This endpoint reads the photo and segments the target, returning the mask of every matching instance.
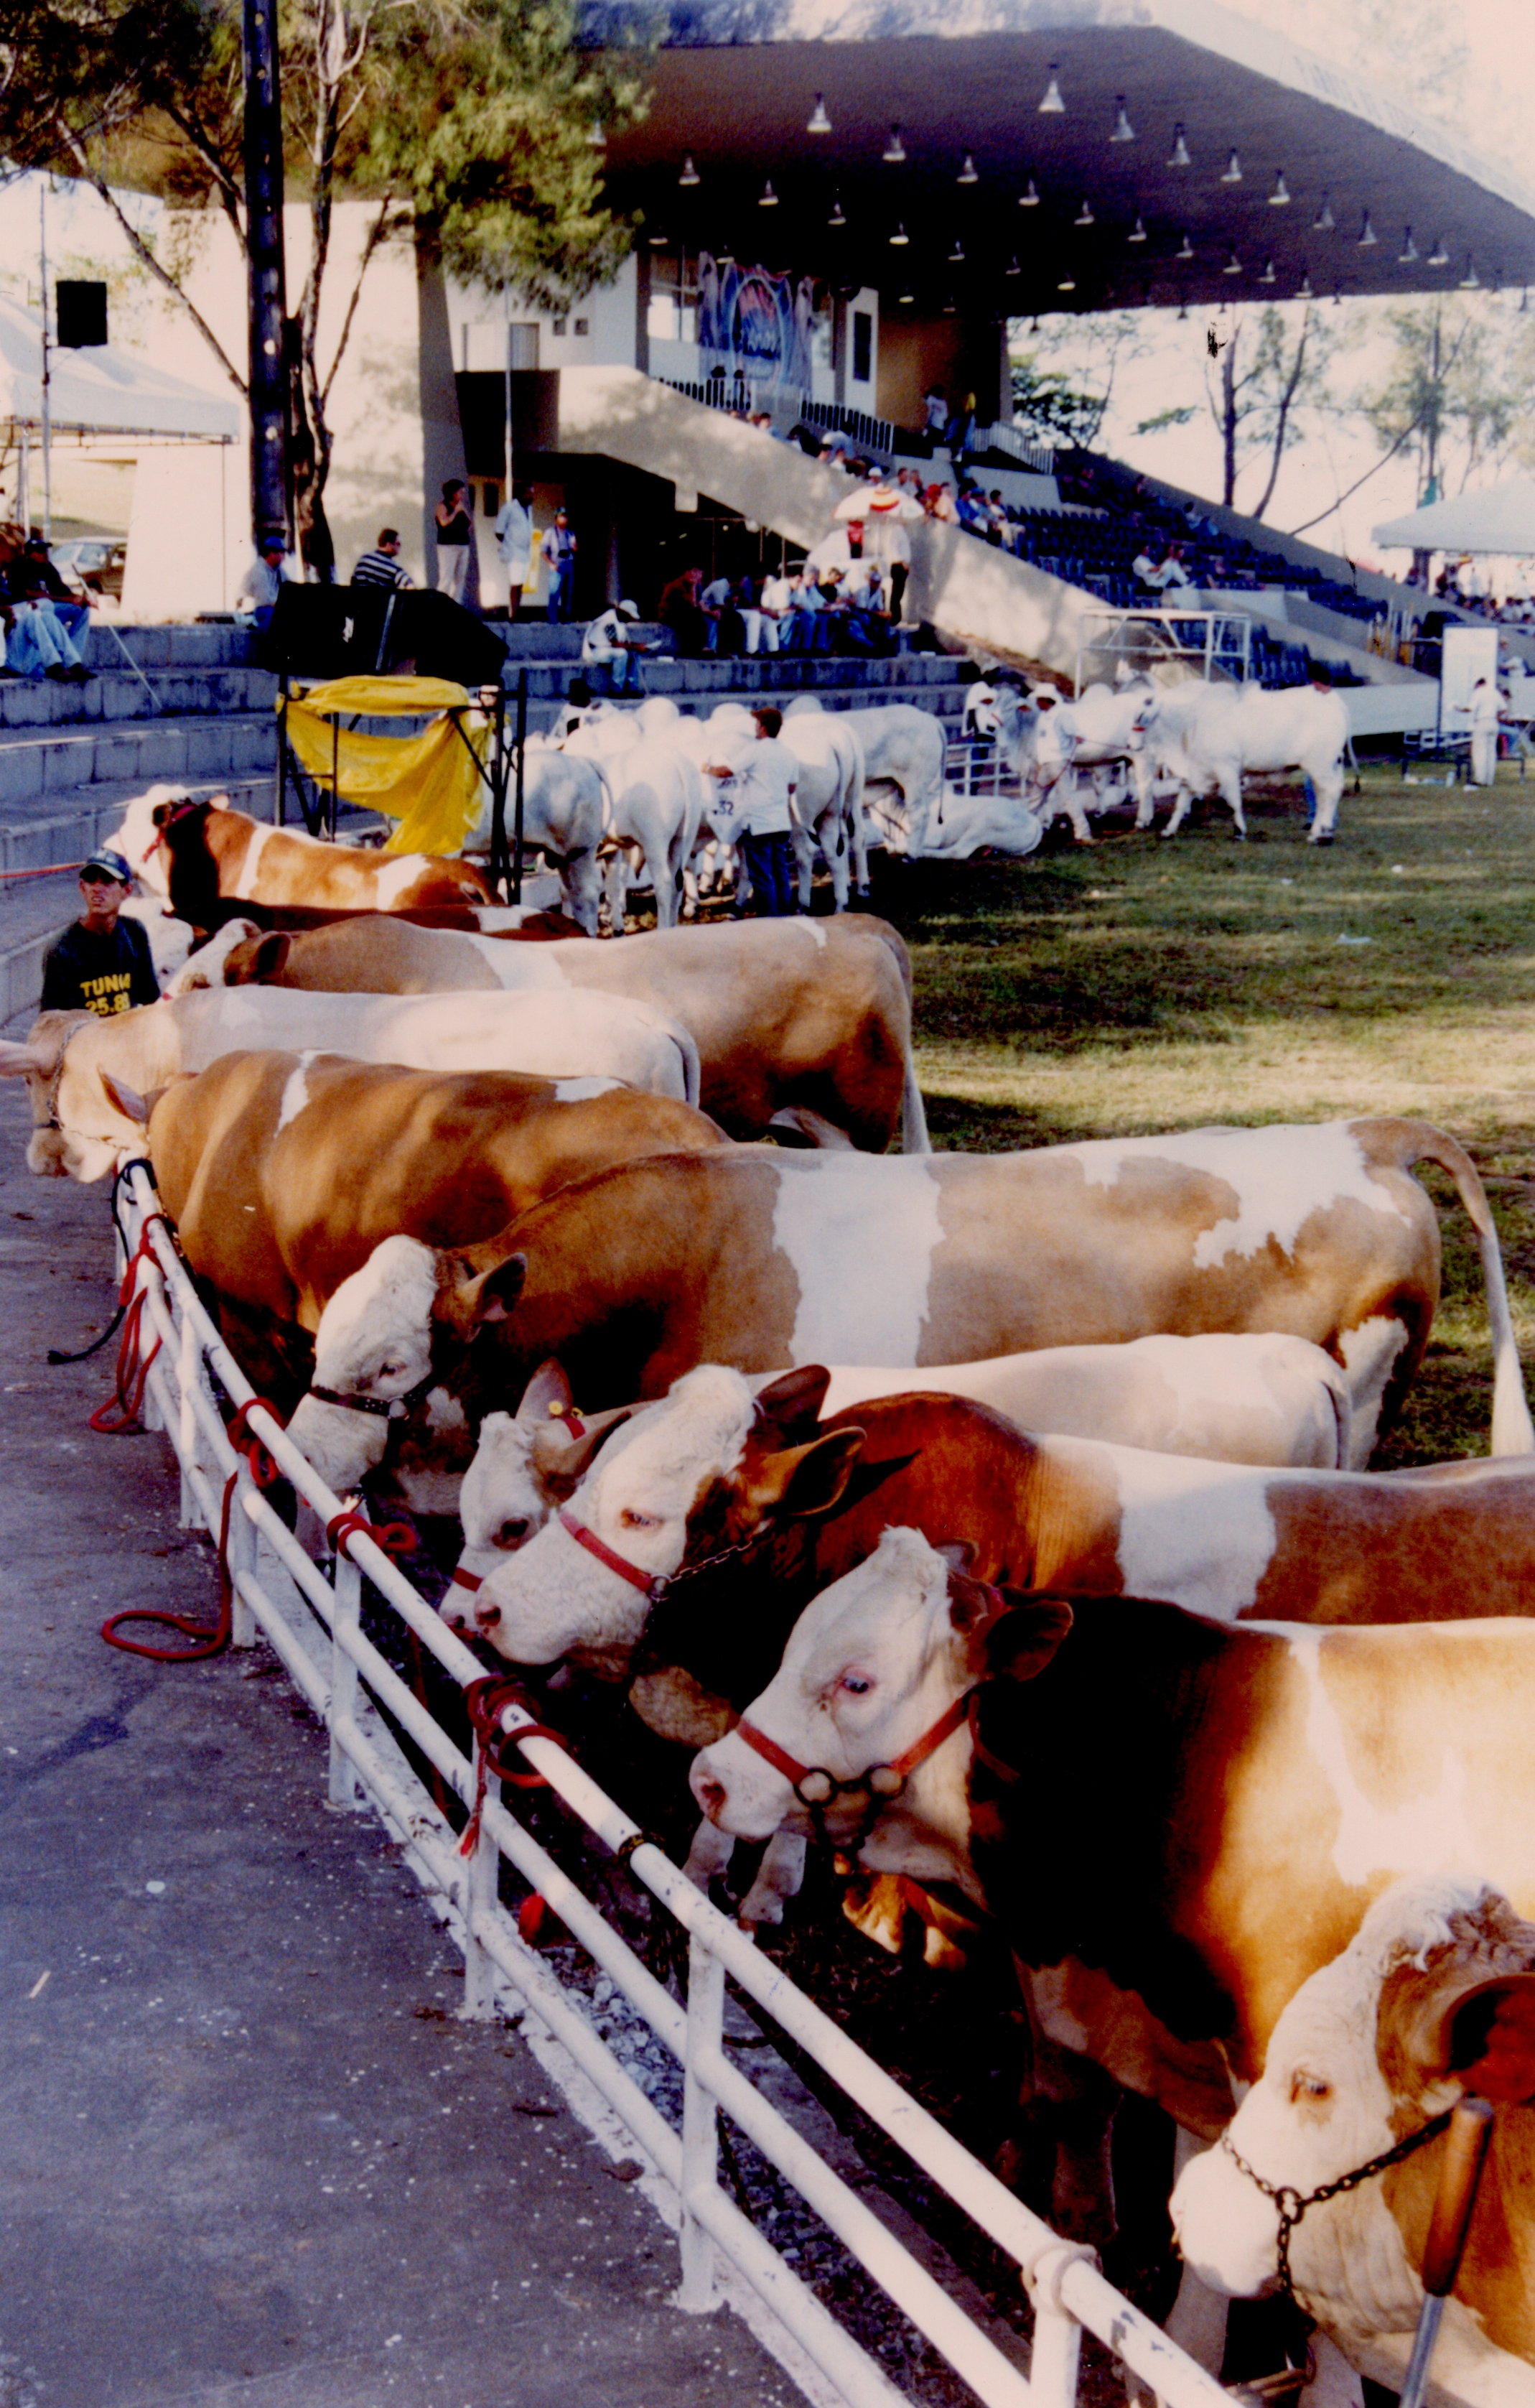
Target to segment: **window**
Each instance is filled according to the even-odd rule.
[[[873,318],[871,312],[855,311],[853,316],[851,380],[862,384],[870,383],[872,377]]]
[[[590,335],[590,321],[586,318],[578,318],[574,321],[574,333],[576,337],[583,337]]]
[[[555,338],[562,338],[566,336],[568,327],[568,320],[563,317],[555,318],[552,323],[552,333]]]

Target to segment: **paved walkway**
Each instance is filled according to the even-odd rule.
[[[572,2114],[519,2038],[502,2028],[456,2025],[457,1960],[373,1819],[327,1812],[321,1736],[265,1653],[167,1668],[107,1650],[96,1634],[105,1613],[136,1600],[213,1611],[210,1550],[176,1527],[177,1487],[160,1438],[93,1436],[85,1418],[110,1387],[109,1358],[50,1370],[46,1348],[83,1344],[110,1311],[107,1189],[31,1180],[21,1162],[28,1115],[17,1086],[0,1086],[0,2408],[789,2408],[799,2395],[729,2311],[692,2320],[665,2304],[676,2276],[675,2245],[646,2200]]]

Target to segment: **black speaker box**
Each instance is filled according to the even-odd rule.
[[[263,666],[282,674],[314,680],[382,673],[416,674],[454,681],[470,690],[501,681],[506,655],[502,642],[474,613],[437,591],[284,583],[259,652]]]

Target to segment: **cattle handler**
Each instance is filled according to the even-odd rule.
[[[84,912],[52,943],[44,959],[40,1010],[87,1010],[107,1018],[160,998],[147,932],[136,920],[119,921],[134,874],[125,857],[109,848],[102,848],[83,865],[78,877]]]

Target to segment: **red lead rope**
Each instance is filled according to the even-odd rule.
[[[501,1728],[501,1716],[510,1705],[532,1713],[536,1711],[521,1684],[511,1678],[490,1677],[467,1684],[462,1698],[476,1743],[477,1771],[475,1806],[460,1843],[460,1856],[471,1856],[478,1839],[488,1777],[491,1772],[515,1787],[531,1788],[549,1785],[545,1775],[527,1768],[523,1760],[509,1764],[502,1751],[534,1738],[547,1739],[568,1750],[569,1741],[561,1732],[535,1721],[509,1735]]]
[[[119,1292],[119,1302],[125,1314],[117,1359],[113,1395],[89,1416],[89,1427],[98,1434],[133,1434],[142,1429],[141,1413],[149,1372],[163,1341],[157,1337],[147,1356],[141,1356],[142,1319],[149,1294],[148,1284],[137,1283],[140,1264],[156,1264],[149,1234],[156,1219],[164,1226],[163,1214],[150,1214],[144,1223],[135,1251],[128,1262]]]
[[[125,1609],[108,1617],[101,1627],[101,1636],[109,1645],[156,1661],[173,1663],[205,1660],[223,1652],[229,1646],[233,1622],[234,1593],[229,1563],[230,1525],[240,1465],[228,1476],[222,1490],[218,1554],[220,1605],[218,1619],[212,1627],[181,1614],[160,1609]],[[228,1436],[237,1453],[242,1453],[257,1488],[269,1488],[279,1476],[278,1468],[260,1440],[249,1431],[248,1415],[261,1406],[280,1425],[281,1416],[267,1399],[256,1398],[238,1410],[228,1426]],[[118,1635],[121,1624],[142,1621],[177,1631],[192,1643],[182,1647],[163,1647]]]

